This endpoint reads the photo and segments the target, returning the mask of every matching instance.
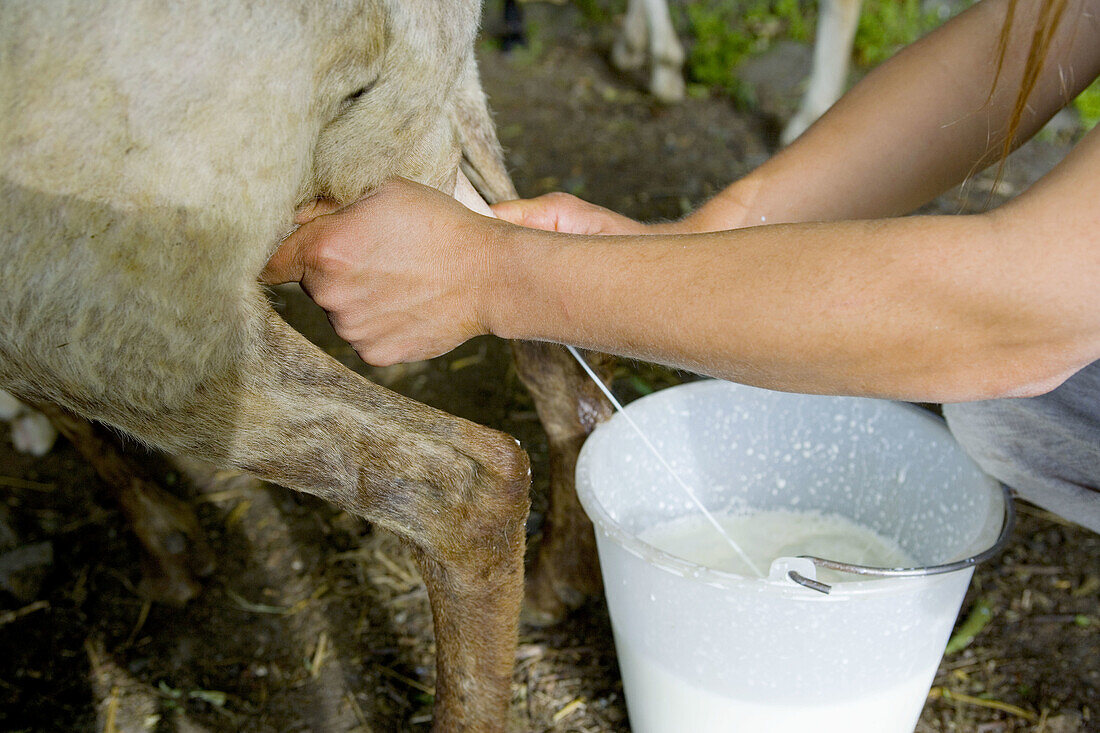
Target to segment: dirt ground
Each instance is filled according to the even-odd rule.
[[[239,477],[179,466],[130,448],[158,479],[193,506],[218,559],[201,595],[182,609],[146,602],[137,590],[142,576],[136,544],[94,473],[63,440],[44,460],[16,454],[6,436],[0,439],[0,504],[25,544],[49,542],[54,554],[33,597],[20,599],[0,592],[0,731],[361,731],[426,730],[430,722],[434,650],[426,596],[407,553],[392,537],[311,498]],[[750,70],[761,86],[761,108],[746,113],[720,97],[693,98],[678,107],[659,107],[638,89],[641,78],[618,75],[607,67],[608,29],[591,29],[568,7],[539,5],[528,8],[534,39],[528,48],[504,56],[487,40],[481,48],[483,75],[518,188],[525,196],[562,188],[643,220],[679,216],[771,154],[777,129],[797,93],[789,71],[807,66],[808,49],[785,47]],[[978,569],[961,618],[981,599],[992,611],[992,618],[967,648],[944,658],[917,731],[1062,732],[1100,730],[1100,537],[1019,501],[1019,523],[1007,552]],[[437,361],[369,370],[330,331],[324,317],[297,290],[283,289],[276,294],[291,321],[345,364],[400,392],[520,437],[534,463],[534,510],[529,528],[536,545],[546,485],[546,447],[532,407],[509,364],[506,344],[482,338]],[[629,730],[606,609],[596,600],[558,627],[522,630],[513,682],[513,728],[527,731],[620,731]],[[995,197],[1010,195],[1049,168],[1067,148],[1072,122],[1016,155]],[[627,363],[615,388],[625,398],[678,381],[683,375]],[[986,174],[973,181],[969,203],[951,193],[930,209],[965,212],[984,204],[993,180]]]

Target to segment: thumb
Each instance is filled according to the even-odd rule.
[[[304,253],[311,246],[314,239],[308,227],[303,226],[298,228],[285,238],[271,256],[260,275],[260,280],[267,285],[275,285],[290,282],[300,282],[306,274],[306,260]]]
[[[552,212],[548,212],[546,207],[540,199],[517,199],[493,204],[490,207],[494,215],[513,224],[530,228],[544,229],[552,231],[557,230],[557,216]]]
[[[275,285],[290,282],[300,282],[305,275],[306,265],[304,254],[313,243],[315,237],[311,231],[315,228],[306,226],[318,218],[332,213],[343,208],[337,203],[329,199],[315,199],[298,210],[295,217],[296,229],[286,236],[272,255],[260,275],[261,282],[270,285]]]

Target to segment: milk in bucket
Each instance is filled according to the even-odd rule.
[[[820,579],[836,584],[827,596],[780,578],[755,578],[730,563],[727,546],[704,521],[622,420],[614,419],[594,432],[577,463],[578,495],[594,524],[632,729],[636,731],[823,731],[911,733],[917,720],[972,572],[968,569],[934,577],[838,581],[840,576]],[[890,567],[936,564],[972,555],[994,543],[1004,512],[1000,488],[969,461],[937,419],[908,406],[873,400],[793,395],[710,381],[676,387],[638,401],[625,408],[741,547],[766,569],[775,555],[810,554],[837,560]]]

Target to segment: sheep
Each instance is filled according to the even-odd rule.
[[[364,380],[309,343],[275,313],[257,279],[300,207],[321,196],[349,203],[397,174],[452,193],[460,164],[488,200],[514,198],[480,85],[473,51],[480,11],[477,0],[359,0],[316,2],[205,0],[179,4],[142,0],[13,0],[0,5],[0,333],[0,389],[63,420],[94,420],[165,452],[195,457],[323,498],[395,533],[412,548],[429,592],[437,641],[435,730],[501,730],[505,723],[522,588],[529,477],[528,458],[511,437],[427,407]],[[533,378],[562,361],[543,345],[520,350],[521,372]]]

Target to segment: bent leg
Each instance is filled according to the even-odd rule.
[[[525,523],[528,507],[529,470],[526,457],[514,439],[394,394],[363,380],[322,353],[270,312],[262,334],[266,352],[278,361],[254,365],[258,393],[247,406],[248,418],[237,455],[227,456],[228,462],[281,484],[313,493],[395,532],[413,547],[431,600],[437,645],[437,696],[434,725],[437,730],[502,730],[506,721],[522,588]]]
[[[436,730],[502,731],[506,720],[522,590],[524,535],[529,477],[526,457],[512,438],[404,398],[366,381],[320,351],[282,321],[263,301],[257,288],[240,312],[247,312],[231,340],[201,345],[223,355],[216,370],[201,375],[198,388],[166,405],[101,405],[110,416],[89,413],[159,448],[201,458],[221,468],[237,468],[282,485],[319,496],[350,512],[390,529],[414,548],[430,596],[437,639]],[[183,377],[169,369],[162,376],[161,394],[181,395],[171,386]],[[194,339],[211,339],[213,331],[193,333]]]
[[[944,406],[944,414],[953,433],[966,450],[985,471],[1018,492],[1023,498],[1094,531],[1100,532],[1100,362],[1095,362],[1078,373],[1050,393],[1032,398],[993,400]]]

